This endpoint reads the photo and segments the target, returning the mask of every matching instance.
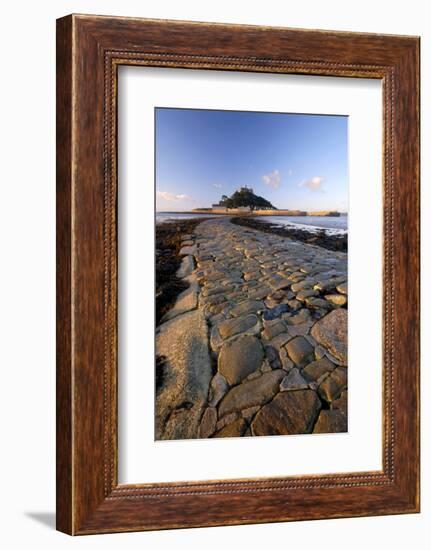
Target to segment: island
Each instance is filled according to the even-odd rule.
[[[280,209],[276,207],[263,197],[254,194],[253,189],[247,186],[243,186],[238,189],[229,197],[226,195],[222,195],[221,199],[217,204],[213,204],[210,208],[202,207],[193,209],[192,213],[227,215],[225,214],[234,215],[283,216],[326,216],[337,217],[341,214],[336,211],[321,211],[309,212],[296,209]]]

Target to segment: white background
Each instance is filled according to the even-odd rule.
[[[274,75],[134,67],[121,67],[119,75],[119,338],[119,480],[124,483],[243,478],[339,472],[381,470],[382,424],[381,418],[382,374],[381,365],[382,303],[381,299],[382,261],[382,192],[380,183],[382,171],[382,90],[380,80],[282,75]],[[154,346],[142,334],[154,334],[154,317],[147,314],[154,308],[154,240],[153,236],[154,126],[154,106],[184,107],[255,111],[265,111],[348,115],[349,199],[349,432],[342,434],[213,439],[154,442],[154,402],[151,390],[154,386]],[[284,456],[286,460],[268,460],[268,456]],[[367,347],[366,355],[373,360],[364,362],[364,341]],[[363,299],[363,288],[367,288],[367,300]],[[228,455],[230,460],[220,460]]]
[[[431,329],[430,287],[431,211],[430,164],[426,154],[431,150],[430,98],[431,94],[431,36],[427,3],[419,0],[346,3],[342,1],[279,2],[268,0],[262,3],[222,0],[217,2],[181,1],[83,0],[36,3],[17,1],[2,5],[2,73],[0,126],[2,135],[1,188],[0,214],[2,255],[1,282],[1,356],[2,378],[0,402],[1,434],[1,545],[6,548],[32,547],[49,549],[76,548],[230,548],[238,545],[259,549],[270,544],[314,549],[323,545],[361,549],[365,547],[428,548],[431,516],[430,441],[431,408],[427,390],[423,392],[422,424],[423,434],[422,515],[351,519],[163,532],[97,536],[73,539],[54,531],[54,402],[55,362],[54,343],[55,156],[55,18],[71,12],[110,14],[360,31],[412,34],[422,35],[422,142],[423,220],[422,224],[423,260],[423,335],[429,334]],[[422,361],[422,387],[430,388],[430,349],[424,338]]]

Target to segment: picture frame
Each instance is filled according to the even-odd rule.
[[[419,37],[368,34],[81,15],[68,15],[57,21],[57,529],[71,535],[392,514],[419,512]],[[119,65],[160,67],[381,79],[383,90],[383,188],[384,212],[383,235],[383,430],[381,471],[304,475],[273,478],[150,483],[130,485],[118,484],[117,285],[117,75]]]

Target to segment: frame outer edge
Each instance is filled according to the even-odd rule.
[[[161,507],[162,512],[172,514],[164,522],[160,516],[153,522],[145,515],[125,523],[126,508],[130,505],[134,513],[155,514],[153,506],[132,502],[133,497],[125,496],[114,503],[106,493],[102,496],[103,489],[100,477],[101,467],[97,462],[88,469],[88,459],[100,458],[99,432],[94,427],[94,406],[85,398],[91,396],[85,391],[84,382],[95,384],[100,378],[91,355],[81,351],[80,343],[87,345],[91,340],[91,334],[82,335],[85,327],[73,326],[73,315],[79,323],[81,315],[88,313],[88,302],[81,302],[88,297],[80,276],[85,275],[88,249],[78,249],[85,232],[78,222],[85,221],[84,212],[90,203],[98,207],[99,194],[91,191],[86,181],[89,175],[75,164],[83,158],[87,164],[91,155],[81,152],[82,145],[78,138],[88,139],[99,123],[95,118],[87,120],[87,127],[79,116],[74,123],[74,106],[84,115],[89,98],[97,106],[96,117],[100,115],[99,89],[84,97],[79,79],[84,66],[101,58],[106,45],[104,38],[121,42],[117,28],[84,28],[93,16],[69,16],[57,21],[57,233],[58,270],[57,279],[57,362],[57,529],[70,534],[81,534],[101,532],[231,524],[227,520],[214,520],[208,517],[189,523],[180,512],[181,503],[200,498],[192,493],[177,497]],[[406,411],[400,412],[397,405],[398,414],[408,426],[407,440],[413,445],[406,457],[407,475],[400,471],[401,478],[400,493],[394,494],[387,492],[385,496],[394,498],[393,507],[388,502],[362,513],[351,510],[319,517],[338,517],[413,512],[413,500],[418,500],[418,491],[412,487],[418,483],[418,420],[409,418]],[[414,377],[408,387],[414,392],[418,391],[417,305],[418,274],[415,263],[411,269],[404,268],[409,281],[414,284],[413,301],[408,310],[409,317],[414,323],[411,347]],[[391,55],[399,55],[409,49],[409,59],[418,61],[418,39],[415,48],[411,37],[402,40],[402,47],[397,39],[388,37],[388,41],[393,40]],[[414,201],[418,201],[418,154],[398,159],[399,166],[414,170],[411,189]],[[237,517],[231,523],[255,523],[305,518],[300,515],[283,518],[273,516],[264,519]],[[412,224],[413,236],[406,240],[413,245],[413,256],[417,247],[418,228],[411,216],[418,203],[405,216]],[[418,96],[416,67],[410,70],[410,81],[405,85],[416,101]],[[413,120],[409,127],[412,136],[418,136],[418,105],[415,110],[406,108]],[[418,396],[416,392],[412,399],[415,416],[418,411]],[[96,88],[101,83],[99,67],[92,66],[96,69]],[[73,402],[74,372],[76,377],[75,407]],[[370,490],[370,496],[383,499],[383,495]],[[154,25],[165,28],[166,22],[158,21]],[[139,38],[135,48],[145,47]],[[109,431],[109,423],[104,422],[104,432]],[[79,353],[74,357],[73,340]],[[109,24],[115,25],[117,18],[110,18]],[[402,133],[402,128],[398,120],[396,130]],[[99,168],[91,167],[91,174],[96,174]],[[369,49],[369,45],[363,50],[363,58]],[[90,62],[84,58],[86,53],[91,56]],[[83,412],[91,414],[87,419],[82,416]],[[99,280],[99,275],[94,273],[94,280]],[[233,495],[239,503],[240,495]],[[91,42],[91,52],[86,52]],[[190,48],[195,47],[193,39]],[[95,442],[97,449],[91,447]]]
[[[74,531],[73,518],[74,505],[73,500],[73,412],[72,393],[73,389],[72,340],[72,202],[73,131],[72,126],[73,92],[73,50],[73,16],[67,16],[56,21],[56,149],[56,290],[56,529],[71,535]]]

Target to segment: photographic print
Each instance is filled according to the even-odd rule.
[[[347,432],[348,423],[347,407],[348,233],[348,116],[335,115],[164,108],[155,108],[156,277],[155,440],[266,436]]]

